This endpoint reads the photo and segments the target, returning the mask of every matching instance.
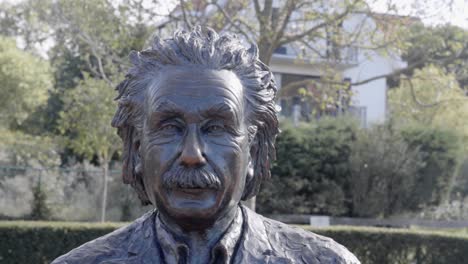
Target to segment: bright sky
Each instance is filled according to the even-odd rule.
[[[401,15],[409,15],[419,17],[427,24],[442,24],[449,23],[468,29],[468,0],[367,0],[367,1],[375,11],[383,13],[395,13]],[[0,0],[0,2],[6,2],[15,3],[23,1],[21,0]],[[389,1],[393,7],[394,8],[389,8]],[[117,2],[121,0],[112,0]],[[279,0],[280,2],[285,0]]]
[[[396,13],[400,15],[409,15],[419,17],[422,19],[424,23],[433,25],[449,23],[455,25],[468,29],[468,0],[368,0],[374,10],[384,13]],[[388,4],[390,1],[396,11],[388,11],[393,9],[389,9]]]

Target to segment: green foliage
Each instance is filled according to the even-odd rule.
[[[427,27],[421,24],[414,24],[410,29],[407,41],[408,48],[403,56],[404,60],[411,64],[418,65],[420,69],[430,63],[435,64],[448,72],[453,72],[460,87],[466,88],[468,85],[468,51],[466,47],[468,44],[468,30],[448,24],[435,27]]]
[[[412,79],[403,81],[398,88],[390,90],[388,95],[389,99],[389,106],[393,119],[397,120],[401,123],[418,123],[422,125],[436,127],[449,128],[461,136],[466,148],[468,141],[468,127],[464,120],[468,119],[468,100],[463,90],[459,87],[455,78],[454,74],[445,73],[445,71],[437,66],[430,65],[422,69],[415,71]]]
[[[316,123],[308,124],[295,128],[283,124],[282,131],[277,140],[277,159],[272,168],[272,179],[263,186],[257,198],[257,207],[259,212],[266,213],[315,213],[337,215],[347,213],[346,200],[348,167],[347,163],[350,155],[351,144],[354,139],[357,128],[355,123],[345,118],[337,119],[322,119]]]
[[[331,238],[344,245],[357,256],[361,263],[372,264],[390,263],[399,264],[439,264],[443,263],[458,264],[466,263],[468,256],[468,237],[444,232],[430,231],[419,231],[400,229],[388,229],[361,227],[335,227],[323,229],[314,229],[310,227],[306,227],[306,229]]]
[[[453,114],[453,112],[466,116],[468,112],[467,108],[468,102],[464,93],[458,85],[454,74],[446,73],[442,68],[432,65],[426,67],[415,71],[412,78],[401,82],[400,87],[389,91],[389,102],[392,115],[396,118],[405,120],[414,121],[427,125],[454,125],[458,116]]]
[[[48,63],[31,54],[21,50],[16,47],[15,40],[0,36],[0,97],[0,120],[1,126],[8,128],[15,128],[19,125],[33,112],[40,106],[46,103],[48,96],[48,91],[52,86],[52,79]]]
[[[90,159],[96,154],[100,158],[109,159],[113,153],[117,150],[120,142],[115,130],[110,125],[115,109],[114,96],[114,90],[110,88],[104,80],[96,79],[86,76],[84,80],[80,81],[77,87],[68,91],[63,97],[64,109],[60,113],[59,128],[63,135],[66,135],[65,141],[67,145],[77,153],[84,155]]]
[[[424,168],[425,164],[421,160],[418,149],[418,144],[413,148],[410,147],[400,133],[393,128],[391,123],[383,125],[375,126],[366,130],[362,130],[352,146],[352,150],[349,159],[349,171],[350,192],[352,211],[352,215],[363,217],[387,217],[406,210],[408,200],[415,196],[419,198],[419,194],[415,191],[420,185],[416,176],[419,169]],[[434,191],[434,186],[430,187],[429,192]]]
[[[96,224],[48,222],[23,222],[0,222],[0,235],[3,239],[0,239],[0,262],[11,264],[19,264],[28,263],[43,264],[50,263],[53,259],[86,242],[106,234],[116,229],[119,225],[113,224]]]
[[[416,184],[413,187],[412,193],[417,194],[409,197],[405,203],[408,208],[413,210],[417,210],[429,205],[437,205],[447,200],[459,166],[463,146],[458,135],[453,130],[438,128],[428,129],[427,127],[419,125],[414,125],[403,128],[401,133],[403,137],[412,149],[417,149],[424,165],[419,167],[414,175]]]
[[[421,126],[412,126],[398,127],[391,122],[381,125],[376,125],[367,129],[358,129],[356,124],[344,117],[336,119],[322,119],[314,123],[300,126],[295,128],[282,124],[282,132],[277,140],[277,161],[273,164],[271,182],[265,182],[257,198],[258,211],[265,214],[320,214],[371,217],[386,217],[412,211],[419,211],[428,206],[437,205],[445,201],[449,194],[457,169],[461,145],[456,134],[440,128]]]
[[[31,11],[40,14],[43,22],[54,32],[57,43],[51,51],[51,57],[56,70],[57,87],[61,89],[74,86],[77,78],[82,79],[81,72],[86,72],[95,77],[99,77],[114,83],[121,79],[120,74],[124,73],[129,65],[127,57],[131,50],[141,50],[153,31],[152,24],[143,24],[145,9],[132,1],[125,1],[121,3],[113,3],[101,0],[70,1],[62,0],[57,1],[41,0],[45,2],[43,6]]]
[[[144,23],[145,17],[149,11],[143,8],[140,2],[131,0],[120,3],[113,3],[102,0],[69,1],[35,0],[27,0],[16,4],[4,4],[6,12],[0,11],[0,23],[8,25],[8,29],[1,33],[21,38],[24,42],[27,50],[34,50],[40,45],[44,39],[53,39],[53,45],[48,51],[48,56],[53,69],[54,85],[46,105],[42,107],[23,125],[22,130],[36,135],[51,134],[57,135],[61,133],[58,122],[60,118],[59,113],[64,110],[63,99],[67,90],[78,86],[87,74],[93,78],[108,80],[109,87],[113,87],[126,71],[129,65],[127,57],[130,50],[141,50],[145,42],[153,31],[152,23]],[[39,70],[44,70],[49,68],[43,67],[34,67]]]
[[[60,1],[48,1],[52,8],[54,16],[45,18],[51,27],[64,30],[60,34],[67,34],[76,44],[80,43],[86,45],[89,51],[92,55],[103,54],[123,57],[127,56],[131,49],[141,49],[147,37],[149,36],[151,27],[143,24],[142,20],[135,22],[131,19],[139,19],[129,15],[139,16],[139,12],[145,12],[139,7],[132,8],[128,1],[119,4],[101,0],[86,0],[78,2],[74,1],[58,0]]]
[[[60,162],[57,150],[58,148],[53,138],[45,136],[36,136],[27,134],[20,131],[12,131],[4,129],[0,129],[0,147],[4,152],[6,156],[6,161],[11,165],[18,166],[47,167],[58,166]]]
[[[447,201],[459,164],[459,160],[462,146],[455,132],[444,129],[414,124],[410,126],[396,127],[390,122],[382,126],[376,126],[360,133],[357,140],[354,144],[350,158],[350,192],[352,211],[352,215],[366,217],[387,217],[393,215],[412,211],[417,212],[429,206],[435,206]]]
[[[420,263],[429,264],[449,263],[454,264],[463,264],[468,258],[468,237],[451,233],[407,230],[387,229],[360,227],[332,227],[324,229],[319,229],[308,226],[300,226],[305,229],[323,235],[328,236],[345,246],[359,258],[362,263],[371,264],[393,263],[404,264]],[[3,263],[13,264],[26,263],[50,263],[53,259],[86,242],[111,232],[123,224],[100,224],[78,223],[48,222],[34,222],[10,221],[8,222],[0,222],[0,259]]]

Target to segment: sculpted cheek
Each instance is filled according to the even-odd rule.
[[[146,163],[147,163],[145,167],[152,168],[153,172],[151,173],[155,173],[158,171],[161,173],[165,171],[171,167],[178,154],[179,144],[178,142],[173,144],[156,144],[156,141],[150,141],[146,146]]]
[[[243,136],[226,136],[217,138],[213,138],[208,141],[215,146],[225,148],[231,148],[230,152],[231,151],[241,152],[245,143],[246,136],[242,135]]]

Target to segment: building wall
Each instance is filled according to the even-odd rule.
[[[382,78],[357,86],[352,87],[354,95],[353,96],[352,105],[366,108],[366,120],[368,124],[375,123],[379,123],[385,121],[387,109],[387,87],[386,78]],[[395,56],[384,56],[372,51],[368,51],[367,54],[363,52],[359,55],[359,64],[355,67],[345,70],[343,74],[345,78],[350,78],[352,83],[363,81],[378,76],[389,74],[398,69],[405,67],[407,64],[397,57]]]

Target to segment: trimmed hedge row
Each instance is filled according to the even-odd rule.
[[[399,229],[376,228],[366,227],[336,227],[324,229],[313,229],[308,226],[302,227],[306,229],[325,236],[331,237],[338,242],[344,245],[360,259],[363,264],[464,264],[468,263],[468,235],[450,233],[439,231],[430,231]]]
[[[123,224],[107,224],[85,223],[51,222],[13,221],[0,221],[0,263],[5,264],[42,264],[49,263],[57,257],[86,242],[111,232]]]
[[[356,254],[363,264],[411,264],[415,263],[434,264],[456,264],[468,263],[468,236],[432,231],[420,231],[400,229],[367,228],[357,227],[337,227],[322,229],[312,228],[308,226],[300,226],[307,230],[331,237],[348,248],[352,252]],[[25,263],[38,264],[49,263],[55,258],[88,241],[108,233],[121,226],[121,223],[103,224],[80,223],[46,222],[5,221],[0,223],[0,263],[8,264]]]

